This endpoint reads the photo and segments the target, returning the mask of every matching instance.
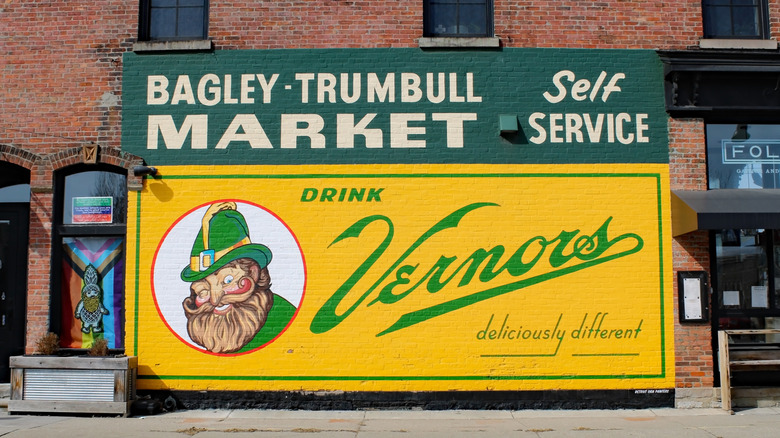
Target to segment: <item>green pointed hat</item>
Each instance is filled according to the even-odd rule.
[[[250,258],[257,262],[262,269],[270,263],[272,256],[271,250],[264,245],[251,242],[247,224],[242,214],[237,211],[235,203],[224,203],[214,204],[209,208],[204,216],[201,228],[192,247],[190,264],[181,271],[181,279],[187,282],[198,281],[217,271],[230,262],[242,258]]]

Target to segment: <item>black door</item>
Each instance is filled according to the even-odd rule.
[[[29,208],[29,204],[17,203],[0,204],[0,382],[6,383],[10,381],[9,356],[24,353],[25,331],[25,318],[27,283],[27,255]]]

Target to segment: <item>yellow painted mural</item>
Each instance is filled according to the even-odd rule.
[[[158,176],[146,179],[142,192],[129,193],[126,351],[139,357],[139,389],[418,391],[588,389],[657,389],[674,387],[673,308],[667,164],[533,165],[438,165],[160,166]]]

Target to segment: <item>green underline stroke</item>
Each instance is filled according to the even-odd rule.
[[[183,375],[138,375],[137,378],[141,380],[197,380],[220,381],[472,381],[495,380],[587,380],[610,379],[650,379],[663,378],[664,374],[642,374],[630,375],[571,375],[549,376],[205,376]]]
[[[135,299],[134,312],[133,355],[138,357],[138,326],[139,314],[140,292],[140,275],[138,271],[140,267],[140,253],[141,231],[141,196],[138,192],[136,195],[137,202],[136,203],[136,222],[135,265],[134,269],[135,273],[134,298]]]
[[[632,356],[639,356],[639,353],[606,353],[602,354],[590,353],[584,353],[576,354],[576,353],[571,356],[578,357],[609,357]]]

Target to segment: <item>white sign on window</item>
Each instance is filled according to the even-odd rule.
[[[751,306],[754,308],[768,308],[768,290],[767,286],[751,286]]]

